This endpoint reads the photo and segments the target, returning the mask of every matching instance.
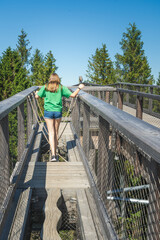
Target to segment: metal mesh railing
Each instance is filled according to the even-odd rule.
[[[24,157],[22,158],[25,148],[26,144],[30,137],[32,130],[33,124],[36,124],[36,120],[33,113],[30,103],[27,97],[28,95],[31,99],[30,100],[35,107],[34,99],[32,96],[32,92],[38,87],[32,87],[20,93],[19,93],[12,97],[1,102],[0,111],[0,146],[1,144],[0,153],[0,176],[1,180],[0,189],[0,207],[1,207],[8,191],[10,186],[12,185],[13,176],[14,174],[16,179],[20,171],[21,166],[22,166],[24,161]]]
[[[143,96],[142,113],[142,120],[151,124],[159,128],[160,128],[160,100],[155,100],[150,98],[144,97]],[[115,89],[108,91],[99,91],[95,86],[95,90],[91,91],[87,90],[86,92],[108,103],[117,107],[119,107],[118,104],[118,97],[117,93]],[[138,96],[123,92],[123,97],[122,110],[136,117],[137,115],[137,97]],[[150,90],[146,87],[142,87],[137,89],[135,86],[131,86],[127,89],[126,90],[126,86],[124,86],[126,91],[129,89],[130,90],[137,91],[137,92],[141,90],[144,93],[150,93]],[[159,94],[160,89],[154,89],[154,91],[152,91],[152,94],[160,95]]]
[[[89,107],[92,103],[88,105],[85,101],[84,103],[82,96],[78,106],[82,123],[81,144],[90,170],[101,199],[104,205],[118,237],[120,239],[144,240],[147,239],[159,239],[159,208],[160,204],[159,181],[158,183],[159,173],[158,174],[159,164],[154,159],[143,150],[139,148],[137,144],[133,143],[123,132],[121,132],[97,113],[97,106]],[[74,121],[75,114],[72,115],[74,128],[77,129],[80,122]]]

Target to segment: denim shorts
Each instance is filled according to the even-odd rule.
[[[48,111],[44,110],[44,118],[51,119],[57,119],[62,118],[62,112],[52,111]]]

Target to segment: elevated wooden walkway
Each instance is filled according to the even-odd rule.
[[[60,211],[65,202],[65,208],[67,208],[67,214],[70,214],[70,208],[73,212],[72,202],[76,203],[74,210],[76,213],[76,219],[81,235],[81,239],[91,240],[96,239],[107,239],[106,235],[104,230],[92,195],[90,191],[90,185],[82,162],[79,155],[75,140],[70,127],[70,122],[64,132],[60,141],[60,144],[65,143],[65,147],[68,153],[68,162],[40,162],[40,155],[42,136],[42,125],[39,126],[39,130],[36,135],[32,151],[28,158],[24,167],[22,175],[16,190],[16,192],[11,205],[11,210],[7,218],[2,235],[2,240],[11,239],[15,240],[22,239],[31,239],[27,236],[26,227],[30,217],[30,207],[35,204],[37,210],[43,212],[43,220],[41,227],[40,238],[46,240],[58,240],[62,239],[58,232],[61,228],[63,211]],[[64,123],[62,121],[60,128],[60,134],[64,126]]]

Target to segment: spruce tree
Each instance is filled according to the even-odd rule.
[[[144,53],[143,46],[143,42],[141,39],[141,31],[137,29],[137,28],[134,22],[133,24],[129,24],[129,28],[127,28],[127,32],[123,34],[123,35],[122,39],[120,43],[123,54],[116,54],[116,58],[117,74],[122,81],[126,82],[135,83],[148,84],[152,84],[153,82],[153,77],[151,74],[151,68],[150,68],[146,57]]]
[[[53,55],[51,51],[50,51],[46,54],[44,64],[44,68],[45,82],[47,82],[50,76],[50,74],[55,72],[58,68],[55,64],[56,60]]]
[[[20,53],[23,65],[28,64],[29,56],[30,56],[30,52],[32,48],[32,47],[27,48],[29,47],[28,46],[30,43],[28,39],[25,38],[27,38],[27,34],[22,28],[21,33],[22,34],[18,36],[18,44],[16,45],[19,53]]]
[[[44,76],[44,61],[43,56],[40,51],[41,50],[36,49],[34,54],[30,61],[31,67],[31,73],[32,71],[31,79],[32,85],[43,85],[45,81]]]
[[[159,76],[157,80],[156,84],[160,86],[160,73],[159,71]]]
[[[102,48],[97,48],[95,54],[90,58],[89,59],[88,64],[88,68],[86,76],[87,76],[87,80],[90,82],[104,85],[114,83],[115,81],[115,75],[114,71],[113,64],[109,56],[108,51],[106,47],[106,44],[102,44]]]
[[[0,67],[0,83],[2,87],[1,92],[1,100],[3,100],[29,87],[29,85],[27,76],[27,72],[23,65],[20,54],[17,50],[12,50],[9,46],[3,53],[1,58]],[[9,136],[10,155],[11,161],[14,167],[17,157],[17,111],[15,108],[9,115]]]

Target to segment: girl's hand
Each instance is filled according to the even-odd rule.
[[[85,85],[84,84],[80,84],[79,87],[80,89],[84,88]]]

